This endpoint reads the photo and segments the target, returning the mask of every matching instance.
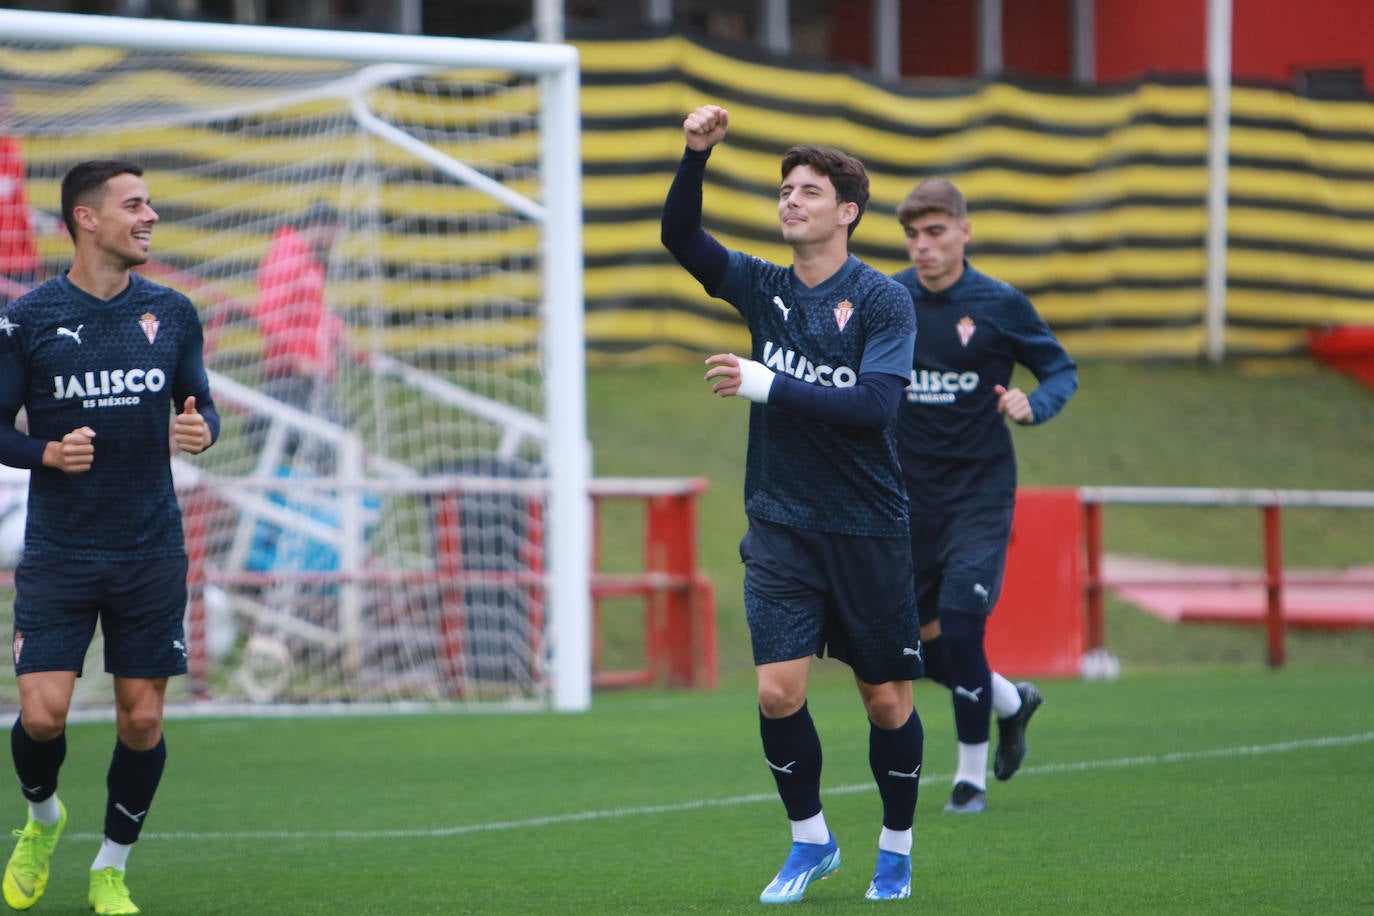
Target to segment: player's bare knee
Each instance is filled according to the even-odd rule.
[[[67,714],[65,709],[25,709],[21,717],[21,725],[27,735],[35,741],[41,743],[50,741],[60,736],[65,730]]]
[[[120,710],[117,716],[117,734],[122,743],[134,750],[145,750],[156,745],[161,736],[162,724],[161,709],[146,709],[136,708],[131,710]]]
[[[758,690],[759,706],[764,716],[771,719],[781,718],[792,715],[801,709],[806,699],[804,689],[799,691],[787,685],[773,683],[765,684],[760,682]]]
[[[895,682],[864,692],[864,703],[867,715],[871,722],[881,728],[888,729],[900,728],[910,717],[913,706],[909,684],[904,691],[896,685],[906,682]]]

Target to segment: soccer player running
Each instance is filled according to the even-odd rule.
[[[196,310],[185,296],[130,272],[149,258],[151,232],[158,221],[140,167],[128,161],[98,160],[76,164],[61,181],[62,215],[76,247],[70,270],[9,304],[0,314],[0,462],[31,470],[25,549],[15,576],[13,654],[22,708],[10,734],[14,764],[29,815],[3,876],[3,896],[12,909],[30,909],[46,891],[51,856],[68,818],[56,791],[66,748],[65,725],[77,679],[99,618],[105,640],[104,667],[113,677],[117,736],[108,772],[103,842],[91,866],[88,902],[97,914],[137,914],[125,882],[126,862],[148,814],[167,757],[162,725],[167,678],[187,671],[183,618],[187,597],[187,559],[170,464],[171,441],[182,451],[199,454],[216,440],[220,425],[203,363],[202,330]],[[13,428],[19,408],[27,407],[28,435]]]
[[[1026,754],[1025,727],[1043,699],[1032,683],[1013,684],[990,670],[984,648],[985,626],[1000,594],[1014,509],[1016,466],[1012,440],[1004,417],[1023,425],[1041,424],[1057,415],[1078,387],[1076,366],[1023,293],[974,269],[964,255],[972,233],[964,195],[948,180],[936,177],[919,183],[897,210],[912,265],[894,276],[912,295],[921,332],[915,348],[910,383],[898,415],[898,434],[903,475],[911,505],[910,537],[927,676],[951,690],[959,751],[953,790],[945,812],[975,814],[986,808],[986,775],[991,713],[998,715],[999,739],[993,773],[1000,781],[1012,778]],[[1017,362],[1031,369],[1039,385],[1029,396],[1010,382]]]
[[[686,148],[663,211],[662,241],[708,293],[731,303],[745,318],[752,336],[752,358],[717,353],[706,360],[713,393],[751,400],[744,504],[750,524],[739,548],[745,567],[744,600],[756,671],[763,751],[791,825],[793,844],[780,872],[760,895],[763,903],[799,902],[809,883],[838,869],[841,852],[823,816],[820,796],[822,748],[806,703],[811,656],[827,653],[851,666],[870,725],[869,758],[884,810],[876,867],[866,898],[892,900],[910,895],[910,851],[923,748],[923,728],[912,699],[912,683],[923,671],[907,538],[907,514],[892,423],[906,380],[916,331],[910,297],[902,287],[848,254],[848,239],[869,201],[868,179],[861,162],[834,149],[795,146],[782,157],[778,213],[783,238],[792,248],[793,264],[786,268],[723,247],[701,227],[702,182],[708,156],[728,131],[728,112],[709,104],[693,111],[684,121]]]

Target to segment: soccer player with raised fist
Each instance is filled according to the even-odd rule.
[[[732,304],[747,322],[753,342],[748,356],[722,352],[708,357],[706,377],[716,395],[750,401],[745,497],[748,528],[739,548],[745,568],[744,601],[754,658],[763,755],[790,821],[792,844],[785,862],[759,898],[765,903],[799,902],[811,882],[833,873],[840,863],[840,850],[821,809],[821,741],[806,702],[812,658],[829,654],[851,667],[868,722],[868,757],[883,807],[869,900],[910,896],[912,831],[922,761],[923,729],[912,700],[912,680],[921,676],[921,651],[907,537],[907,508],[897,461],[893,421],[908,374],[916,330],[911,300],[905,288],[850,255],[847,243],[869,200],[869,181],[862,162],[838,150],[810,145],[792,147],[782,158],[777,203],[780,232],[793,251],[791,265],[777,265],[719,245],[701,226],[703,181],[707,159],[730,127],[727,110],[705,104],[684,120],[686,148],[663,210],[662,242],[710,294]]]

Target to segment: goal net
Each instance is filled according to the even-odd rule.
[[[511,703],[579,710],[589,705],[588,473],[583,386],[578,78],[576,52],[565,46],[258,28],[0,11],[0,299],[10,298],[66,268],[72,248],[60,221],[59,184],[64,171],[85,158],[124,158],[142,164],[160,220],[144,275],[187,293],[202,314],[213,394],[224,422],[220,442],[201,457],[173,459],[192,567],[187,626],[191,676],[174,680],[168,698],[193,706],[364,704]],[[11,570],[20,548],[12,518],[22,519],[24,473],[1,478],[0,557]],[[78,692],[79,705],[110,708],[98,635]],[[11,668],[0,681],[0,703],[18,702]]]

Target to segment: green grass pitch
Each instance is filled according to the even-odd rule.
[[[477,714],[289,719],[172,720],[168,724],[169,768],[128,872],[134,898],[148,914],[718,914],[760,912],[757,895],[780,864],[790,838],[759,748],[752,685],[740,677],[711,693],[599,693],[590,714]],[[1126,675],[1118,682],[1043,681],[1046,704],[1032,723],[1027,765],[1011,782],[990,784],[989,810],[977,818],[943,815],[956,756],[947,694],[925,682],[916,689],[928,737],[916,828],[913,900],[901,904],[863,901],[875,854],[880,808],[866,764],[866,725],[846,669],[829,661],[817,663],[810,703],[826,748],[824,808],[846,858],[840,872],[809,890],[800,912],[1046,913],[1351,913],[1374,909],[1370,822],[1374,807],[1374,668],[1291,667],[1281,673],[1250,665]],[[99,841],[111,724],[73,724],[60,792],[72,818],[55,856],[49,892],[35,913],[85,913],[85,874]],[[17,827],[23,812],[16,790],[8,808]]]

